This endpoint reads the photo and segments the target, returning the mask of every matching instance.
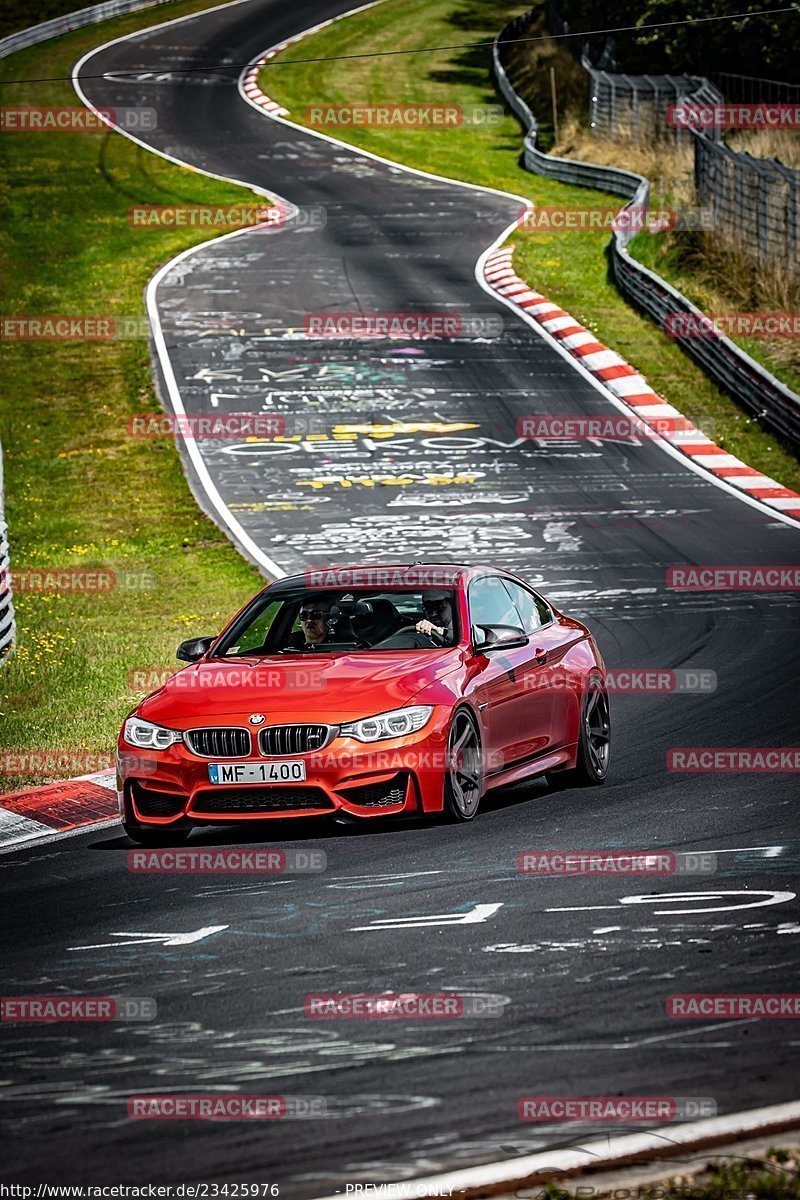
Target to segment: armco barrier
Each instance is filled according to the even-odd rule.
[[[7,57],[17,51],[69,32],[73,30],[117,16],[171,2],[169,0],[105,0],[105,2],[72,12],[19,31],[0,39],[0,58]]]
[[[10,575],[10,568],[7,529],[4,517],[4,496],[2,446],[0,446],[0,666],[4,663],[13,652],[16,634]]]
[[[800,398],[723,334],[710,337],[675,337],[682,348],[716,384],[729,393],[762,421],[800,447]],[[528,105],[512,86],[502,60],[503,43],[523,34],[530,16],[526,14],[513,20],[501,30],[493,44],[493,69],[499,91],[524,126],[524,166],[530,172],[567,183],[628,197],[628,206],[645,209],[649,206],[650,183],[645,177],[622,169],[560,158],[546,154],[537,149],[538,122]],[[627,245],[634,233],[628,228],[614,231],[610,248],[610,257],[614,279],[621,292],[646,313],[663,329],[668,317],[679,314],[692,314],[702,319],[702,312],[667,282],[634,259],[628,252]]]

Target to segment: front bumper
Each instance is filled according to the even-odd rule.
[[[306,780],[299,783],[211,785],[208,770],[210,759],[193,754],[183,742],[162,751],[138,750],[119,740],[117,762],[118,786],[122,819],[132,824],[159,827],[334,815],[338,812],[366,818],[400,814],[441,812],[443,806],[448,710],[435,709],[431,719],[421,731],[408,737],[368,743],[337,736],[322,750],[284,756],[306,763]],[[279,756],[263,756],[257,752],[235,759],[240,762],[282,761]]]

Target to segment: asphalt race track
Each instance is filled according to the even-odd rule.
[[[793,889],[798,867],[797,776],[786,774],[680,774],[665,769],[670,747],[787,747],[797,743],[798,609],[791,592],[676,593],[664,586],[667,567],[685,564],[798,564],[798,527],[737,498],[655,445],[578,442],[546,446],[516,438],[515,421],[530,413],[609,414],[610,402],[538,334],[478,286],[474,263],[518,213],[518,201],[414,175],[269,119],[241,100],[234,67],[186,80],[173,68],[248,61],[271,44],[351,5],[248,0],[113,44],[85,62],[80,85],[95,106],[144,105],[158,109],[158,129],[144,138],[176,158],[326,211],[325,226],[247,232],[194,252],[164,274],[155,295],[179,394],[187,412],[274,412],[362,430],[291,445],[200,442],[204,468],[253,545],[286,572],[331,562],[445,558],[507,565],[593,628],[610,667],[702,668],[717,673],[715,692],[612,697],[613,766],[604,789],[552,792],[540,781],[493,797],[473,825],[272,826],[245,835],[245,844],[325,851],[323,873],[276,877],[131,875],[126,868],[127,839],[114,827],[2,856],[7,991],[153,996],[157,1021],[111,1025],[7,1026],[1,1107],[8,1131],[3,1172],[10,1182],[254,1181],[279,1184],[283,1196],[314,1197],[351,1183],[392,1181],[573,1143],[587,1128],[520,1123],[516,1102],[530,1094],[707,1097],[724,1113],[791,1100],[800,1044],[785,1021],[675,1021],[664,1010],[670,992],[790,992],[796,975],[800,909]],[[601,847],[716,851],[718,873],[677,878],[530,878],[515,869],[521,850]],[[126,1098],[136,1093],[220,1091],[325,1098],[327,1118],[231,1124],[127,1119]],[[318,341],[302,336],[305,314],[335,309],[366,313],[432,311],[502,318],[502,336],[402,342]],[[308,992],[473,992],[505,999],[501,1016],[438,1021],[312,1020],[303,1013]],[[238,845],[238,834],[211,830],[193,835],[196,845]],[[212,511],[194,462],[186,461],[196,495]],[[169,947],[165,937],[216,930]]]

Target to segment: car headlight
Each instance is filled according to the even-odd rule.
[[[350,737],[363,742],[371,742],[379,740],[406,736],[419,730],[427,723],[433,712],[433,706],[418,705],[395,710],[374,716],[365,718],[340,726],[340,735]]]
[[[174,744],[183,740],[183,736],[180,732],[165,728],[138,717],[131,717],[125,721],[123,731],[123,738],[128,744],[136,747],[154,749],[165,749]]]

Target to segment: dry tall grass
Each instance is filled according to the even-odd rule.
[[[662,269],[668,272],[680,288],[682,277],[691,282],[694,298],[706,312],[800,312],[800,268],[797,263],[758,263],[733,238],[720,229],[702,232],[674,231],[657,235],[662,242],[658,256]],[[651,181],[651,207],[680,211],[697,207],[694,179],[694,152],[689,140],[682,147],[663,140],[637,144],[632,138],[611,139],[595,135],[573,114],[563,121],[558,142],[553,146],[553,154],[605,165],[619,166],[646,176]],[[735,149],[774,155],[787,165],[795,152],[800,166],[800,136],[779,131],[736,134]],[[777,363],[800,371],[800,339],[782,336],[764,341],[764,346]]]

